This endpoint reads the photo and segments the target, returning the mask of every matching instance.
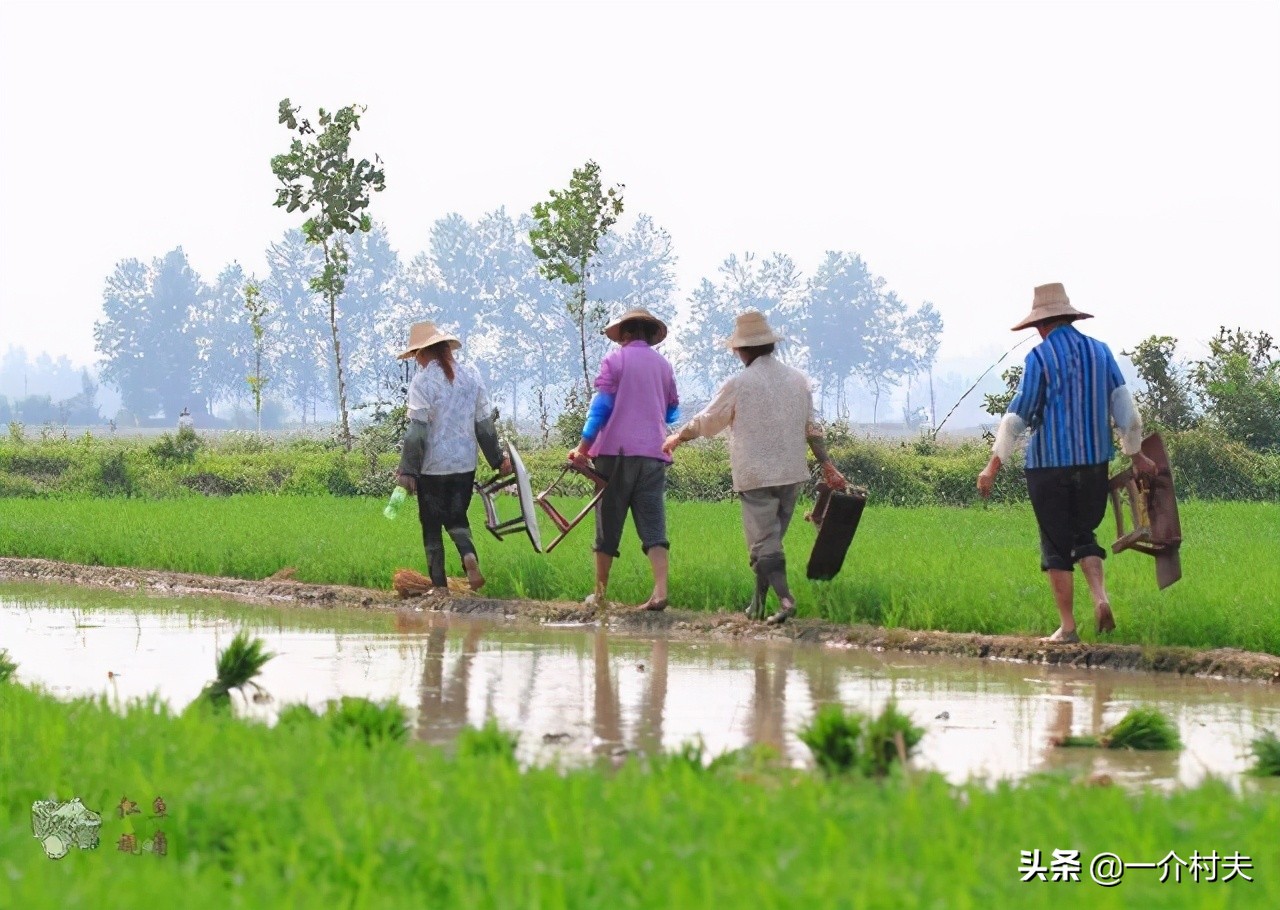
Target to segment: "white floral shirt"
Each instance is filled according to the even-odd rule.
[[[463,473],[475,470],[477,466],[478,446],[475,433],[475,423],[489,416],[490,406],[486,391],[478,371],[467,363],[454,361],[454,382],[447,380],[438,362],[432,360],[414,376],[409,388],[408,399],[409,417],[428,423],[427,450],[420,474],[436,475]]]

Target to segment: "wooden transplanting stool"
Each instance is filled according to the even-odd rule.
[[[1141,452],[1157,464],[1157,473],[1151,477],[1140,475],[1131,467],[1119,472],[1110,479],[1109,491],[1117,526],[1117,539],[1112,545],[1113,554],[1132,549],[1155,557],[1158,589],[1164,589],[1181,578],[1180,549],[1182,537],[1170,465],[1163,441],[1158,433],[1152,433],[1143,440]],[[1125,528],[1126,499],[1132,527]]]
[[[833,491],[825,482],[818,482],[817,487],[817,497],[814,510],[805,517],[818,527],[818,533],[807,567],[807,577],[812,580],[830,580],[839,572],[858,525],[866,503],[867,496],[866,489],[851,486],[848,492]]]

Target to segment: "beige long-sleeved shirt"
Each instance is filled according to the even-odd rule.
[[[737,492],[806,481],[809,476],[807,461],[807,436],[822,434],[821,427],[813,403],[810,381],[804,373],[764,354],[722,385],[709,405],[681,429],[680,435],[684,440],[713,435],[727,429],[733,488]]]

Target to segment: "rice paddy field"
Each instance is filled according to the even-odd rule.
[[[12,682],[0,684],[0,906],[24,909],[179,905],[192,908],[435,907],[641,908],[698,907],[1274,907],[1280,904],[1280,801],[1238,793],[1217,782],[1168,794],[1079,785],[1051,775],[1015,785],[950,785],[936,775],[899,773],[883,780],[836,778],[773,766],[751,756],[709,767],[680,754],[626,762],[619,768],[521,768],[478,736],[449,753],[424,744],[339,737],[320,726],[273,727],[200,712],[176,716],[155,701],[113,707],[102,700],[60,701]],[[50,861],[31,834],[32,793],[55,800],[79,799],[102,815],[99,846]],[[1129,864],[1116,885],[1095,862],[1102,853]],[[1176,858],[1215,857],[1194,880]],[[119,815],[122,797],[137,803],[137,814]],[[157,833],[164,834],[165,854],[156,853]]]
[[[148,500],[117,498],[6,499],[0,502],[0,556],[48,558],[95,565],[132,566],[256,579],[293,566],[298,580],[388,589],[396,567],[425,568],[416,516],[406,508],[394,522],[383,518],[381,499],[354,497],[243,495],[227,497]],[[1040,571],[1034,519],[1025,503],[975,507],[876,507],[868,507],[841,574],[833,582],[813,583],[804,580],[804,566],[816,532],[799,510],[786,539],[790,575],[802,615],[895,627],[989,633],[1046,634],[1057,625],[1048,588]],[[1280,654],[1280,503],[1192,501],[1182,504],[1184,579],[1162,592],[1156,589],[1152,559],[1131,551],[1107,559],[1108,585],[1119,628],[1110,640],[1140,644],[1238,648]],[[672,608],[709,611],[738,609],[749,599],[751,581],[736,502],[669,502]],[[485,533],[478,499],[470,516],[492,597],[581,600],[592,588],[592,527],[586,521],[550,555],[537,555],[522,535],[498,541]],[[613,600],[639,604],[649,593],[648,565],[629,526],[610,588]],[[1077,615],[1083,637],[1092,638],[1090,606],[1082,579],[1077,584]],[[1115,527],[1109,515],[1098,534],[1107,545]],[[462,574],[455,555],[450,553],[450,574]],[[576,510],[580,502],[566,500],[561,511]],[[514,513],[514,503],[503,502],[504,517]]]

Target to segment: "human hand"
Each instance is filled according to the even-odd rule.
[[[680,437],[679,433],[673,433],[667,437],[662,446],[662,452],[668,456],[672,455],[674,451],[683,441]]]
[[[586,461],[589,457],[589,444],[584,441],[575,448],[568,451],[567,457],[570,462]]]
[[[1131,456],[1132,464],[1135,470],[1139,475],[1148,476],[1155,476],[1159,471],[1157,464],[1150,458],[1140,451]]]
[[[980,495],[984,499],[989,498],[992,493],[996,470],[989,466],[978,475],[977,482],[977,488]]]
[[[396,480],[396,485],[405,489],[408,493],[416,495],[416,479],[413,474],[397,473]]]
[[[502,475],[512,474],[513,470],[511,459],[509,455],[505,455],[497,471]]]
[[[827,486],[833,490],[845,490],[848,484],[846,479],[831,461],[823,462],[822,469],[823,479]]]

